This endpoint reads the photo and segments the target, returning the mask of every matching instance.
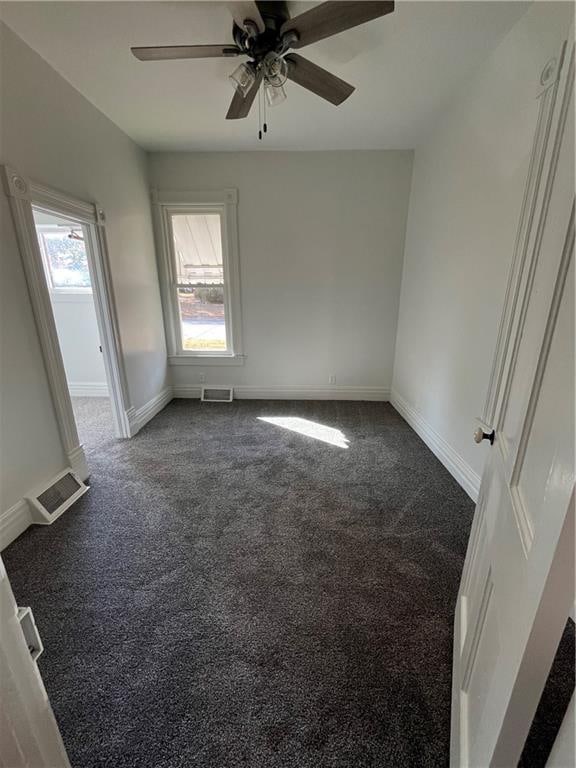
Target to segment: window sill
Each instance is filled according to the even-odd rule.
[[[207,354],[203,355],[176,355],[168,356],[168,364],[174,366],[185,366],[189,365],[202,366],[243,366],[245,361],[245,355],[212,355]]]

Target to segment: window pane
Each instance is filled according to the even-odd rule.
[[[43,244],[51,281],[53,288],[90,288],[91,285],[87,259],[87,255],[82,233],[80,229],[47,232],[40,230],[39,234]]]
[[[172,216],[172,228],[174,241],[175,267],[183,349],[191,351],[223,351],[227,350],[226,331],[226,317],[224,297],[224,276],[222,250],[220,214],[187,214]]]

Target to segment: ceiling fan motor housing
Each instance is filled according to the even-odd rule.
[[[260,2],[258,6],[265,25],[264,31],[260,32],[255,22],[249,18],[244,21],[244,30],[234,22],[233,29],[233,37],[236,45],[240,48],[258,64],[265,59],[270,52],[280,55],[286,52],[292,43],[298,41],[298,35],[293,29],[281,35],[281,26],[290,18],[285,2]]]

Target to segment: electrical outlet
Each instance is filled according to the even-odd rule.
[[[329,384],[336,384],[336,376],[334,375],[330,375],[328,379]]]
[[[201,372],[199,375],[199,382],[201,383],[205,383],[205,373]]]

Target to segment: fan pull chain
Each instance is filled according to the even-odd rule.
[[[261,142],[263,135],[267,133],[268,128],[266,120],[266,104],[265,91],[264,87],[259,88],[257,96],[258,100],[258,138]]]
[[[262,87],[258,91],[258,114],[259,122],[258,139],[262,141]]]

